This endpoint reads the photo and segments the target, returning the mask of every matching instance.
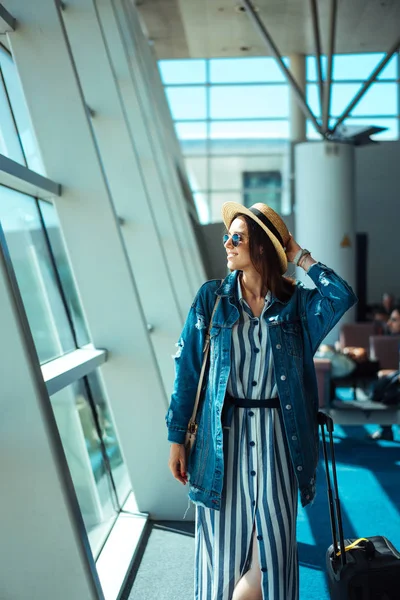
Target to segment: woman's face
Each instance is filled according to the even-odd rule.
[[[230,270],[245,270],[250,267],[254,268],[252,264],[250,256],[249,239],[247,228],[247,225],[244,219],[238,217],[232,221],[231,225],[228,232],[229,234],[229,239],[224,244],[227,254],[227,265]],[[232,234],[237,234],[241,237],[238,245],[234,246],[232,242]]]

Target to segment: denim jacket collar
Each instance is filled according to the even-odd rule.
[[[241,272],[240,270],[235,270],[228,274],[228,275],[223,281],[220,287],[216,290],[215,294],[224,297],[229,297],[236,302],[238,302],[238,292],[237,294],[238,277]],[[289,303],[290,297],[287,301],[283,301],[278,298],[271,292],[271,306],[275,301],[285,305]]]

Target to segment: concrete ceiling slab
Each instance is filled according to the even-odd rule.
[[[268,56],[267,50],[245,11],[240,10],[241,2],[233,0],[138,0],[137,5],[148,32],[149,38],[153,40],[157,59],[230,57],[245,56]],[[400,0],[338,0],[338,7],[335,48],[337,53],[386,52],[400,33]],[[309,0],[257,0],[254,4],[282,54],[287,56],[293,53],[314,54],[314,43]],[[329,25],[329,12],[330,0],[318,0],[322,49],[326,53]]]

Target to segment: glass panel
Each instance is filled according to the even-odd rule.
[[[321,117],[321,109],[319,97],[319,92],[317,84],[307,84],[306,89],[307,102],[313,114],[317,117]]]
[[[175,127],[178,138],[182,140],[188,140],[205,139],[207,136],[207,122],[195,122],[191,123],[186,122],[182,123],[178,122],[175,122]]]
[[[39,201],[39,205],[50,243],[63,289],[69,312],[71,316],[77,341],[78,346],[82,346],[90,342],[90,340],[77,290],[68,260],[55,207],[47,202]]]
[[[11,104],[12,109],[25,155],[28,167],[33,170],[45,176],[45,172],[37,142],[31,122],[22,88],[17,71],[11,57],[0,47],[0,65]]]
[[[288,117],[289,113],[289,94],[288,85],[277,85],[227,86],[210,88],[210,93],[211,119],[256,118],[279,117]]]
[[[202,224],[206,224],[210,222],[209,194],[203,193],[194,193],[193,195],[200,223]]]
[[[210,139],[253,139],[257,138],[272,139],[288,139],[289,135],[289,121],[284,120],[280,121],[250,121],[246,122],[236,121],[217,121],[211,122]]]
[[[41,223],[36,203],[34,199],[7,188],[0,187],[0,217],[17,280],[39,359],[43,363],[59,356],[76,348],[63,302],[60,294]]]
[[[198,119],[206,119],[206,87],[183,87],[179,88],[165,87],[166,92],[171,111],[172,117],[175,120]]]
[[[270,156],[266,155],[262,156],[242,156],[216,157],[210,159],[211,177],[211,186],[213,191],[220,190],[242,190],[244,184],[243,177],[243,172],[254,172],[275,170],[280,172],[283,162],[283,156],[278,154],[274,154]]]
[[[350,103],[356,94],[362,86],[362,84],[357,83],[355,84],[333,84],[332,91],[330,111],[330,115],[339,117]],[[321,112],[319,100],[318,86],[315,84],[307,84],[307,98],[311,109],[314,113],[316,117],[321,117]]]
[[[317,68],[316,64],[317,62],[315,56],[306,56],[306,81],[317,81]],[[325,79],[326,69],[326,56],[322,54],[322,75]]]
[[[188,59],[190,60],[162,60],[158,61],[158,64],[162,80],[164,84],[169,84],[206,83],[206,60]]]
[[[123,505],[132,488],[128,472],[121,453],[119,441],[116,432],[113,418],[110,412],[109,404],[107,399],[99,376],[97,372],[93,372],[87,377],[92,397],[95,405],[102,437],[110,464],[112,475],[117,492],[120,506]]]
[[[211,217],[210,222],[214,223],[218,222],[222,222],[221,209],[222,205],[226,202],[230,201],[239,203],[243,205],[243,195],[239,192],[227,192],[225,193],[221,192],[216,193],[210,193],[211,205]]]
[[[373,115],[382,116],[386,115],[390,116],[394,116],[398,114],[397,96],[398,92],[398,85],[395,83],[373,83],[364,96],[352,111],[351,116],[356,116]]]
[[[94,557],[98,554],[104,541],[114,522],[119,510],[118,504],[112,488],[111,481],[104,456],[104,452],[99,433],[90,404],[88,393],[84,380],[80,380],[51,396],[51,404],[79,505]]]
[[[373,71],[385,55],[384,53],[375,53],[371,54],[356,54],[336,55],[334,61],[334,80],[367,80]],[[396,71],[396,55],[389,62],[381,73],[379,78],[397,78]]]
[[[357,54],[338,54],[334,56],[333,65],[333,75],[335,80],[367,80],[368,78],[384,56],[384,53],[380,53],[366,54],[361,53]],[[397,79],[397,55],[395,54],[390,60],[378,77],[378,79]],[[317,81],[316,61],[314,56],[307,56],[306,65],[307,81]],[[324,54],[322,61],[323,77],[326,73],[326,57]]]
[[[376,115],[379,116],[388,115],[392,116],[397,114],[397,98],[398,88],[396,83],[375,83],[369,89],[352,111],[352,116]],[[331,103],[331,115],[339,117],[350,103],[363,84],[355,84],[337,83],[333,85]],[[307,84],[307,99],[311,109],[317,117],[321,117],[318,89],[317,84]]]
[[[256,58],[210,59],[210,83],[240,83],[273,82],[286,82],[285,78],[278,67],[274,58]],[[283,61],[288,65],[288,58]]]
[[[192,191],[206,190],[208,189],[207,172],[207,158],[186,158],[185,163],[189,181]]]
[[[18,133],[16,130],[8,100],[6,94],[2,79],[0,73],[0,113],[1,117],[0,122],[0,153],[17,162],[25,166],[25,162],[19,139]]]

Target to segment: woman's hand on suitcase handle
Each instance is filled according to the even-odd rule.
[[[179,481],[185,486],[187,481],[186,466],[186,457],[185,448],[183,444],[171,443],[170,456],[168,465],[175,479]]]

